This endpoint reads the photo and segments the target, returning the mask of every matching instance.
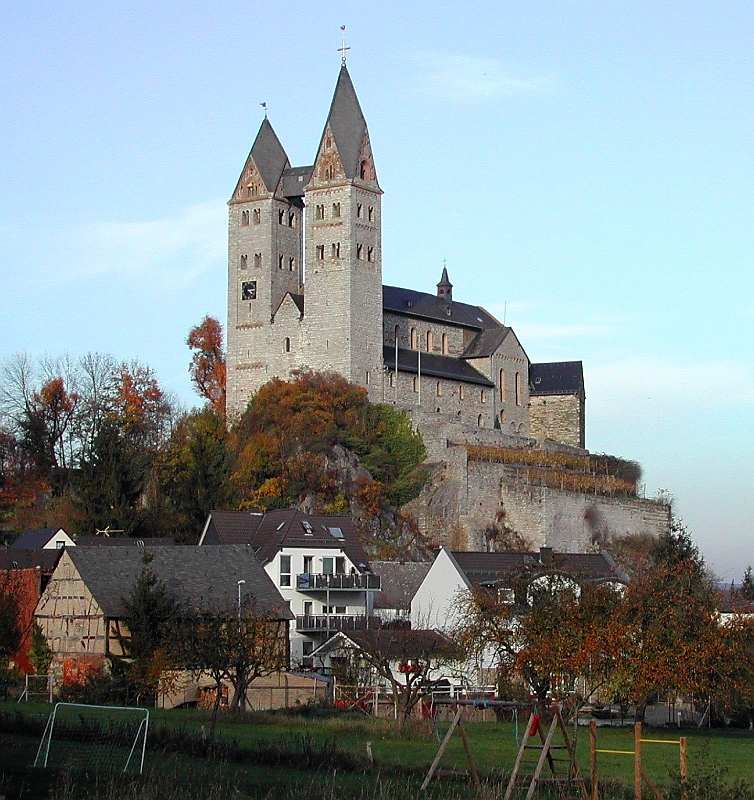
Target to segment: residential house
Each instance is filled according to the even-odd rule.
[[[375,592],[373,604],[374,613],[382,620],[383,624],[399,621],[404,621],[409,625],[411,618],[411,606],[413,597],[429,571],[432,562],[417,562],[373,561],[371,565],[374,571],[380,578],[381,587],[379,592]]]
[[[39,529],[29,530],[20,535],[10,547],[10,549],[61,549],[67,546],[74,546],[75,542],[73,538],[67,534],[63,528],[57,527],[50,527]]]
[[[251,548],[295,616],[295,625],[291,631],[291,661],[293,665],[308,668],[312,667],[311,653],[334,633],[341,630],[354,630],[379,625],[379,619],[373,615],[373,597],[380,589],[380,577],[372,572],[367,556],[357,534],[352,518],[342,515],[314,515],[293,508],[265,513],[216,511],[210,512],[199,542],[200,546],[238,544],[243,543]]]
[[[129,597],[142,570],[147,566],[166,587],[169,594],[177,603],[197,608],[236,608],[239,596],[252,597],[259,612],[276,620],[287,621],[293,618],[285,602],[259,563],[251,548],[242,546],[196,548],[192,546],[137,548],[115,546],[76,547],[65,550],[37,605],[35,614],[53,652],[55,672],[66,681],[79,681],[89,672],[105,669],[109,656],[124,656],[129,633],[123,622],[125,598]]]

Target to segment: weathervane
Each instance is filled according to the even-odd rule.
[[[267,117],[267,103],[265,102],[261,102],[260,105],[264,110],[264,114],[266,120]]]
[[[342,64],[344,67],[346,64],[346,51],[351,49],[346,46],[345,34],[346,26],[341,24],[340,28],[343,33],[342,41],[342,45],[338,52],[341,52]]]

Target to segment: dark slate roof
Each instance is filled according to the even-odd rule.
[[[383,628],[375,630],[368,629],[340,632],[316,650],[313,655],[320,655],[340,649],[355,646],[366,652],[375,654],[391,661],[403,661],[431,656],[452,655],[455,649],[451,640],[439,631],[422,629],[390,629]]]
[[[313,170],[313,165],[311,166],[288,168],[283,171],[283,179],[282,192],[285,197],[290,198],[299,198],[304,196],[305,189],[310,181]]]
[[[237,607],[238,581],[245,580],[241,596],[254,596],[256,608],[262,613],[275,615],[281,619],[293,619],[290,610],[250,548],[244,545],[211,547],[183,546],[148,548],[96,547],[72,548],[66,551],[87,586],[107,617],[120,617],[123,612],[122,599],[129,596],[144,566],[144,553],[154,556],[148,566],[165,585],[170,595],[179,603],[198,608],[233,609]]]
[[[238,543],[249,544],[262,564],[267,564],[284,547],[341,549],[354,565],[369,565],[368,558],[358,537],[352,518],[344,515],[311,515],[295,508],[271,511],[263,515],[258,512],[254,514],[244,511],[210,511],[204,544],[221,544]],[[329,532],[329,528],[339,528],[343,538],[336,538]],[[310,535],[303,523],[307,524],[311,530]],[[217,540],[211,535],[217,533]]]
[[[465,361],[455,357],[422,352],[421,359],[421,371],[423,375],[476,384],[487,387],[494,387],[493,383],[485,376]],[[410,349],[398,348],[398,370],[414,374],[418,374],[418,351]],[[383,358],[386,369],[395,369],[395,347],[386,344],[383,348]]]
[[[49,528],[37,529],[26,531],[10,546],[14,549],[42,549],[57,533],[63,529],[59,527],[51,527]]]
[[[450,283],[448,275],[447,268],[443,266],[443,270],[442,272],[440,282],[436,285],[439,287],[448,287],[452,288],[453,285]]]
[[[25,549],[3,548],[0,552],[0,570],[19,569],[30,569],[39,568],[43,574],[51,574],[57,565],[57,564],[65,549]]]
[[[343,65],[340,71],[325,128],[329,124],[347,178],[352,179],[358,176],[359,158],[364,137],[367,133],[367,126],[347,68]]]
[[[421,318],[437,320],[447,324],[451,324],[479,329],[501,327],[499,321],[481,307],[439,298],[435,295],[404,288],[383,285],[383,307],[385,311]]]
[[[431,566],[431,562],[407,562],[373,561],[371,566],[373,570],[381,578],[381,591],[376,593],[374,597],[374,608],[409,610],[414,595],[427,574]]]
[[[474,586],[489,582],[505,582],[525,572],[536,574],[538,570],[562,572],[588,581],[615,580],[626,581],[626,576],[607,553],[558,553],[550,551],[550,558],[545,557],[544,552],[467,552],[453,551],[451,554],[462,571]]]
[[[569,362],[558,362],[530,364],[529,373],[530,394],[534,396],[569,394],[580,394],[584,389],[583,369],[581,361],[571,361]]]
[[[488,328],[483,330],[478,333],[462,353],[461,358],[477,358],[488,357],[495,353],[510,331],[508,327],[501,326],[496,328]]]
[[[309,515],[295,508],[267,512],[250,542],[257,551],[257,556],[263,564],[268,563],[283,547],[314,548],[329,548],[342,550],[355,566],[369,565],[368,557],[358,537],[352,518],[345,515]],[[329,528],[339,528],[342,533],[342,538],[336,538],[329,533]],[[310,526],[310,536],[303,522]]]
[[[205,543],[226,545],[239,544],[250,544],[252,537],[262,522],[263,516],[262,512],[249,511],[224,511],[212,510],[209,514],[206,528]]]
[[[175,546],[175,541],[169,537],[155,537],[139,539],[135,538],[116,536],[77,536],[75,540],[76,546],[81,547],[99,547],[103,546],[114,547],[120,546],[121,547],[150,547]]]
[[[254,162],[267,189],[271,193],[275,192],[285,169],[289,166],[288,158],[282,145],[266,116],[262,123],[250,153],[250,157]]]

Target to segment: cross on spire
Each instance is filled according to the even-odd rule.
[[[346,51],[351,49],[346,46],[345,34],[346,26],[341,24],[340,28],[343,33],[342,38],[342,46],[337,50],[341,53],[342,65],[345,66],[346,64]]]

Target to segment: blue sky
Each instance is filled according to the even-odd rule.
[[[124,3],[7,2],[0,9],[0,265],[0,358],[22,350],[37,355],[99,351],[152,364],[163,384],[192,404],[185,334],[207,312],[225,320],[226,204],[262,118],[262,100],[294,166],[312,162],[337,75],[341,24],[347,24],[349,66],[370,130],[383,197],[383,281],[432,292],[446,260],[457,300],[481,304],[513,326],[533,361],[582,359],[587,380],[587,444],[592,450],[634,458],[643,464],[648,494],[668,489],[710,563],[722,577],[738,579],[754,557],[752,522],[754,386],[753,171],[754,9],[746,2],[422,2],[342,3],[136,2]]]

